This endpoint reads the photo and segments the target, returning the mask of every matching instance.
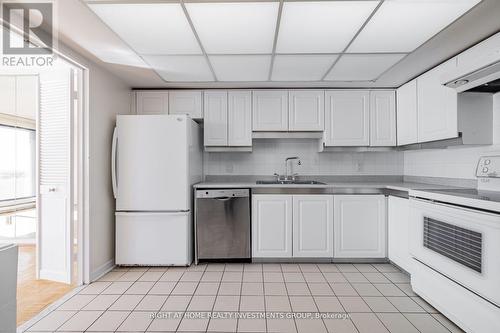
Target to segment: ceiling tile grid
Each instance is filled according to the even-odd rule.
[[[196,1],[184,0],[164,2],[149,2],[131,3],[127,1],[94,1],[88,1],[89,8],[158,74],[167,82],[248,82],[271,81],[322,82],[339,81],[375,81],[402,59],[458,19],[482,0],[330,0],[308,1],[293,0],[229,1]]]

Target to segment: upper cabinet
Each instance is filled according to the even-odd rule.
[[[429,71],[417,78],[417,97],[418,119],[418,142],[425,142],[445,139],[457,137],[458,133],[457,104],[458,97],[456,90],[442,85],[449,81],[456,70],[456,57],[446,62]]]
[[[396,120],[395,91],[392,90],[388,91],[370,91],[370,146],[396,146]]]
[[[253,119],[253,131],[288,131],[288,91],[284,90],[257,90],[253,92],[252,113]]]
[[[180,90],[176,91],[169,91],[169,114],[185,114],[189,115],[192,119],[203,119],[202,91],[186,90]]]
[[[252,146],[252,91],[228,91],[228,142],[229,146],[237,147],[238,146]]]
[[[168,114],[169,100],[169,93],[166,91],[136,91],[136,114]]]
[[[206,91],[204,94],[204,146],[228,146],[228,127],[227,96],[228,98],[227,91]]]
[[[289,131],[324,131],[324,90],[291,90],[289,93]]]
[[[325,91],[325,125],[324,141],[326,146],[370,146],[369,123],[370,119],[369,104],[370,92],[365,90],[350,90],[342,91]]]
[[[418,130],[417,123],[418,125],[417,104],[417,80],[413,80],[397,89],[397,146],[413,144],[418,142]]]

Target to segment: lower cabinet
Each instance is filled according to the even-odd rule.
[[[404,198],[389,196],[388,201],[388,258],[393,262],[411,274],[411,268],[412,260],[409,251],[409,217],[410,213],[409,200]]]
[[[334,258],[386,258],[386,198],[382,195],[334,195]]]
[[[252,256],[256,258],[301,257],[333,257],[333,196],[329,195],[262,195],[258,194],[252,196]]]

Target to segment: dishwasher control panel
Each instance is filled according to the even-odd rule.
[[[196,192],[196,198],[220,198],[241,197],[249,197],[249,189],[198,189]]]

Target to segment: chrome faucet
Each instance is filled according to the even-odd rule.
[[[297,165],[301,165],[301,161],[299,157],[295,156],[296,157],[287,157],[285,160],[285,180],[290,180],[294,181],[296,176],[299,174],[295,173],[291,175],[289,175],[289,171],[288,167],[289,165],[289,161],[293,160],[297,160]]]

